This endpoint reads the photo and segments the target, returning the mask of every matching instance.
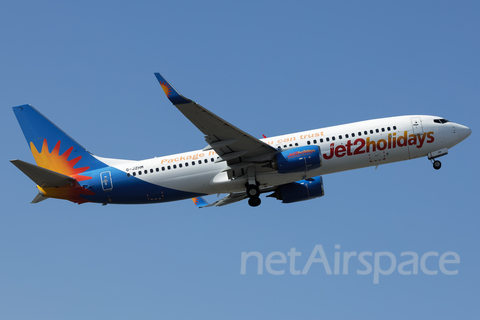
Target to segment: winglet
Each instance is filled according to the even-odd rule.
[[[196,197],[191,199],[193,200],[193,201],[196,207],[201,208],[206,206],[210,206],[209,205],[202,197]]]
[[[180,104],[184,104],[192,102],[191,100],[184,97],[159,73],[154,73],[159,83],[169,100],[175,105]]]

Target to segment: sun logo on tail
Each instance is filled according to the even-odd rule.
[[[163,90],[167,96],[167,98],[168,96],[169,98],[172,93],[172,89],[170,85],[166,82],[160,82],[160,84]]]
[[[73,159],[69,160],[68,159],[70,155],[73,150],[72,146],[61,155],[59,153],[60,149],[61,141],[59,140],[51,152],[49,152],[47,140],[44,139],[41,151],[39,153],[32,141],[30,144],[32,153],[38,166],[72,177],[79,181],[91,179],[91,177],[80,175],[82,173],[88,170],[89,167],[74,168],[75,165],[82,159],[81,155]]]

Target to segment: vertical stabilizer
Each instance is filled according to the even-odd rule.
[[[107,166],[100,161],[83,147],[29,104],[12,108],[15,114],[33,155],[38,166],[69,176],[72,176],[79,180],[77,176],[85,171]]]

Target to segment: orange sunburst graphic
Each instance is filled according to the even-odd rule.
[[[80,161],[82,157],[80,156],[70,160],[68,158],[73,150],[72,146],[61,155],[59,153],[61,143],[60,139],[57,143],[51,153],[49,152],[48,148],[48,144],[46,139],[44,139],[41,152],[38,151],[32,141],[30,144],[32,153],[38,166],[75,178],[77,181],[81,181],[91,179],[91,177],[79,175],[89,169],[89,167],[74,168],[75,165]]]
[[[166,82],[160,82],[160,84],[163,90],[167,96],[167,98],[168,96],[169,98],[172,93],[172,89],[168,83]]]

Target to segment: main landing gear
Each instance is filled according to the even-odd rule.
[[[246,193],[249,198],[248,202],[250,206],[255,207],[260,205],[261,204],[261,200],[259,197],[260,193],[258,180],[257,182],[256,178],[255,167],[252,166],[247,168],[247,183],[245,184],[246,188]]]
[[[259,198],[260,192],[257,184],[253,185],[254,184],[248,184],[247,182],[246,187],[247,196],[249,197],[249,198],[248,202],[250,206],[255,207],[261,204],[261,199]]]

